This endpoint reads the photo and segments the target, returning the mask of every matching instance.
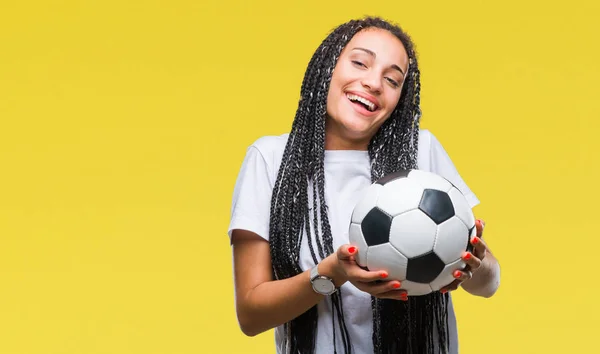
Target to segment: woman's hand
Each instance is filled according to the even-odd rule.
[[[444,293],[448,291],[452,291],[457,289],[461,283],[472,278],[473,274],[479,270],[484,259],[488,251],[487,245],[485,243],[481,238],[482,237],[485,224],[482,220],[477,220],[475,224],[477,232],[475,237],[472,239],[471,244],[473,247],[473,252],[465,252],[462,257],[463,260],[466,264],[465,269],[455,271],[454,276],[456,279],[450,284],[440,289],[440,292]]]
[[[337,252],[326,258],[322,264],[325,265],[330,264],[331,279],[333,279],[336,286],[340,286],[347,281],[351,283],[357,288],[378,298],[393,299],[408,301],[407,291],[400,289],[401,283],[395,280],[389,281],[384,280],[389,276],[386,271],[369,271],[362,268],[356,263],[355,257],[358,250],[356,246],[347,244],[339,247]]]

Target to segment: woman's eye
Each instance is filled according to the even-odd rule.
[[[354,63],[356,65],[365,67],[367,66],[362,63],[363,62],[357,61],[352,61],[352,63]]]
[[[396,81],[390,78],[386,78],[388,82],[390,82],[394,87],[398,87],[399,85]]]

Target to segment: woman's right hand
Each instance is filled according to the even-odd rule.
[[[347,244],[339,247],[337,251],[325,259],[325,266],[328,262],[331,266],[332,278],[336,286],[340,286],[347,281],[351,283],[360,290],[370,294],[375,297],[385,299],[392,299],[408,301],[407,292],[401,288],[401,282],[396,280],[388,281],[384,280],[389,276],[386,271],[369,271],[362,268],[356,263],[355,256],[358,250],[354,245]]]

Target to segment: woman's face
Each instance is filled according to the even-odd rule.
[[[402,88],[408,68],[409,57],[401,41],[389,31],[375,28],[370,28],[361,31],[354,36],[341,53],[332,76],[327,99],[326,150],[345,149],[366,150],[372,137],[394,110],[399,100]]]

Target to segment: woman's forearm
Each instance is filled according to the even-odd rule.
[[[238,302],[238,318],[241,329],[248,336],[256,335],[290,321],[299,316],[321,301],[324,297],[313,290],[310,280],[310,269],[287,279],[264,282],[247,292],[246,296]],[[331,265],[332,257],[327,257],[319,266],[319,273],[333,278]]]

